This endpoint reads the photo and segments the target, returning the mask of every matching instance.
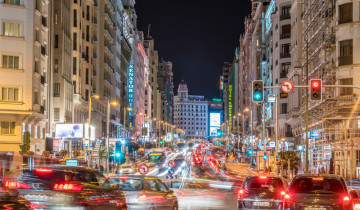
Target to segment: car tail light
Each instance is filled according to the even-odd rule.
[[[5,186],[6,188],[15,189],[29,189],[31,188],[30,185],[17,182],[13,181],[7,181],[5,182]]]
[[[268,177],[266,176],[261,176],[258,178],[262,179],[266,179]]]
[[[238,193],[238,197],[241,198],[243,198],[245,194],[245,193],[244,189],[239,189]]]
[[[289,194],[285,194],[284,198],[286,199],[284,200],[290,200],[290,198],[291,198]]]
[[[118,177],[122,180],[127,180],[129,178],[125,176],[123,176]]]
[[[285,191],[281,191],[281,196],[287,195],[286,194],[286,192]]]
[[[350,201],[350,200],[349,196],[346,196],[342,199],[345,201]]]
[[[36,170],[34,171],[36,175],[44,176],[45,175],[50,175],[54,172],[53,171],[52,169],[42,168],[36,168],[38,169],[34,169]]]
[[[53,188],[55,190],[73,191],[80,191],[82,190],[82,186],[81,185],[66,183],[62,184],[55,184]]]
[[[360,210],[360,204],[355,204],[354,206],[354,210]]]
[[[286,208],[290,208],[291,201],[291,197],[290,194],[285,193],[284,198],[284,207]]]

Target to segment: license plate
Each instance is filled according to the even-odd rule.
[[[24,195],[24,198],[28,200],[35,201],[49,201],[50,199],[50,197],[46,195],[37,195],[28,194]]]
[[[270,206],[270,203],[268,202],[253,202],[253,205],[256,206]]]
[[[304,210],[326,210],[326,208],[322,208],[310,207],[305,207]]]

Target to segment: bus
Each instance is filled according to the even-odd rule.
[[[148,154],[148,161],[150,165],[152,164],[161,165],[166,162],[166,157],[168,154],[168,152],[164,149],[158,148],[154,148],[156,149],[150,149],[150,150]]]

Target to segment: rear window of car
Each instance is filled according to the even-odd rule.
[[[86,183],[107,188],[111,187],[109,183],[100,173],[94,171],[80,170],[69,169],[57,170],[59,169],[50,170],[51,172],[40,172],[36,170],[24,170],[19,178],[19,182],[26,184],[39,184],[39,189],[53,189],[54,184],[58,183],[67,182],[79,182]]]
[[[316,194],[323,193],[325,194],[332,193],[345,193],[345,189],[343,184],[341,180],[330,178],[320,178],[316,177],[314,178],[308,177],[310,178],[300,178],[296,179],[291,183],[290,187],[290,191],[293,193]]]
[[[116,179],[111,179],[111,182],[120,186],[121,190],[126,191],[140,191],[144,189],[143,181],[142,179],[122,178],[124,179],[118,178],[114,178]]]
[[[267,178],[255,177],[245,181],[244,186],[245,184],[245,189],[252,190],[256,189],[257,190],[261,189],[268,190],[273,190],[285,187],[284,186],[282,180],[278,178],[266,177]]]

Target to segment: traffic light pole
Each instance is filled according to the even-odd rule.
[[[264,143],[263,147],[264,155],[263,159],[264,161],[264,173],[266,169],[266,159],[264,158],[266,154],[266,144],[265,137],[266,133],[265,122],[265,103],[263,103],[263,145]]]

